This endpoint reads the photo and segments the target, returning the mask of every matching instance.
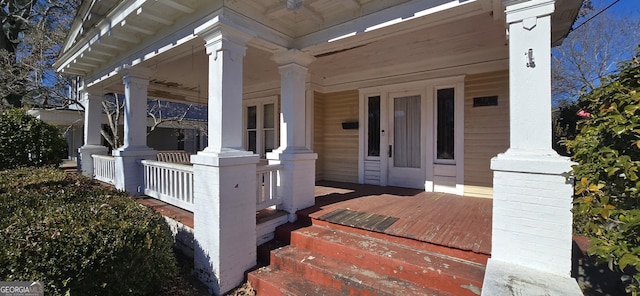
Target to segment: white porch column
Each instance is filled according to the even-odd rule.
[[[314,187],[315,183],[315,161],[318,155],[307,147],[307,126],[311,124],[307,114],[306,84],[307,66],[316,58],[306,53],[293,49],[274,55],[273,60],[280,65],[279,70],[281,77],[281,98],[280,147],[266,155],[270,162],[283,164],[283,169],[280,175],[280,182],[278,193],[283,202],[281,208],[289,213],[289,221],[294,222],[296,218],[296,211],[315,205]]]
[[[79,148],[80,159],[79,168],[82,174],[91,178],[93,178],[93,162],[92,155],[106,155],[108,151],[107,147],[101,145],[101,134],[102,112],[102,107],[101,102],[103,98],[103,94],[99,90],[86,88],[82,92],[82,103],[84,106],[84,145]]]
[[[208,147],[191,158],[194,168],[194,265],[199,279],[209,287],[210,292],[220,296],[243,282],[245,271],[256,265],[256,169],[259,156],[242,149],[242,120],[243,60],[246,50],[246,42],[252,38],[215,20],[196,28],[195,33],[205,40],[206,51],[209,57],[208,102]]]
[[[575,280],[570,278],[572,237],[572,182],[568,181],[566,173],[572,169],[569,158],[559,156],[551,147],[551,102],[550,73],[551,15],[554,10],[554,0],[531,0],[508,6],[505,13],[509,31],[510,79],[510,149],[491,160],[491,167],[494,172],[494,188],[492,242],[492,254],[487,266],[483,287],[482,295],[519,295],[523,291],[527,295],[582,295]]]
[[[140,194],[143,180],[142,176],[143,172],[142,167],[138,162],[143,159],[155,159],[157,152],[146,145],[147,133],[147,88],[151,74],[148,69],[140,67],[128,67],[122,70],[125,92],[124,117],[124,145],[112,152],[115,159],[116,173],[115,184],[116,188],[127,191],[131,195],[135,196]]]

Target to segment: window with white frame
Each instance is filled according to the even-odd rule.
[[[245,101],[244,112],[245,116],[244,123],[245,127],[244,142],[246,151],[252,151],[264,159],[267,152],[270,152],[277,147],[278,143],[277,117],[277,106],[275,98],[264,98],[266,99],[251,100]]]

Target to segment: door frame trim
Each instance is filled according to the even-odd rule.
[[[387,103],[391,93],[419,90],[423,97],[423,112],[430,115],[434,115],[435,93],[436,89],[449,86],[456,88],[455,99],[455,151],[456,181],[455,194],[463,195],[464,191],[464,83],[465,75],[459,75],[416,81],[383,85],[359,89],[359,122],[358,179],[361,184],[365,184],[365,175],[364,164],[367,159],[366,154],[367,114],[367,97],[380,95],[381,101],[381,130],[389,130],[388,108]],[[425,162],[432,160],[425,165],[425,191],[433,191],[433,185],[435,158],[434,145],[426,145]],[[434,140],[434,132],[435,117],[423,115],[423,132],[427,142],[430,136]],[[380,157],[380,186],[388,186],[387,176],[388,157]],[[380,156],[388,154],[388,137],[381,135]]]

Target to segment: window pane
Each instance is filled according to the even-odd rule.
[[[437,91],[437,159],[454,159],[454,102],[454,88],[449,88],[447,89],[441,89]]]
[[[248,131],[247,136],[248,134],[247,145],[247,149],[248,151],[252,151],[255,153],[257,153],[256,140],[257,140],[256,135],[256,131]]]
[[[421,96],[409,96],[409,97],[394,98],[394,144],[393,159],[395,167],[421,168],[420,141],[421,130],[420,103]]]
[[[251,106],[247,108],[247,129],[256,129],[257,125],[257,107],[255,106]]]
[[[273,130],[264,130],[264,153],[271,152],[275,147],[275,139],[274,141],[275,131]]]
[[[380,156],[380,96],[368,97],[368,156]]]
[[[275,126],[274,113],[274,104],[265,104],[264,107],[263,127],[266,128],[274,128]]]

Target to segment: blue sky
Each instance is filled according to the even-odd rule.
[[[640,0],[621,0],[609,9],[612,14],[617,15],[629,17],[636,17],[636,18],[640,17]],[[597,11],[601,10],[610,4],[615,2],[615,0],[592,0],[593,3]]]

